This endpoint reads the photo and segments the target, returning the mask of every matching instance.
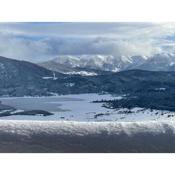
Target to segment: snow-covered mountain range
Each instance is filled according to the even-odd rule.
[[[60,64],[70,68],[82,68],[98,70],[104,71],[108,71],[117,72],[124,69],[135,62],[135,59],[131,57],[122,56],[120,57],[116,57],[112,55],[61,55],[46,63],[44,64],[46,65],[51,63],[49,62],[54,62],[55,64],[53,65],[59,64],[60,66]],[[137,61],[137,65],[138,63],[140,64],[144,62],[145,61],[145,57],[136,57]]]
[[[175,71],[175,54],[171,54],[163,53],[161,54],[156,54],[152,56],[149,57],[141,55],[131,56],[124,56],[102,55],[61,55],[49,61],[41,63],[40,65],[48,69],[56,71],[63,73],[78,74],[84,73],[84,75],[93,75],[97,74],[96,70],[101,71],[106,71],[117,72],[125,70],[136,69],[146,70],[157,71]]]

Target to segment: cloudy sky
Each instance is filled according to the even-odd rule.
[[[127,56],[140,55],[150,56],[155,54],[164,52],[169,53],[175,53],[175,23],[0,23],[0,55],[3,56],[17,59],[21,59],[36,62],[44,61],[55,57],[59,55],[68,54],[74,54],[78,55],[83,54],[96,54],[111,55],[118,56],[123,55]]]

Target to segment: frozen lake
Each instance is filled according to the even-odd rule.
[[[124,122],[139,121],[149,121],[166,120],[175,121],[175,113],[173,112],[153,110],[137,108],[133,108],[128,114],[126,109],[119,109],[119,110],[104,108],[102,103],[92,103],[92,101],[106,99],[104,100],[117,99],[119,100],[123,97],[119,96],[114,96],[107,94],[100,95],[98,94],[76,94],[74,95],[64,95],[48,97],[14,97],[0,98],[3,104],[9,105],[19,110],[43,110],[48,111],[53,113],[55,115],[47,116],[43,116],[37,115],[33,116],[21,115],[17,115],[2,117],[0,119],[3,120],[46,120],[55,121],[59,120],[66,121],[112,121]]]
[[[54,115],[50,116],[20,116],[15,116],[1,117],[1,119],[18,119],[45,120],[72,120],[70,119],[77,120],[90,120],[94,119],[94,115],[100,113],[106,113],[110,111],[110,109],[105,109],[107,108],[102,107],[102,103],[92,103],[92,101],[96,100],[100,100],[104,99],[108,100],[113,99],[118,99],[122,97],[114,97],[108,94],[101,95],[97,94],[77,94],[75,95],[63,95],[51,97],[20,97],[0,98],[0,101],[4,104],[14,107],[19,110],[45,110],[54,113]]]

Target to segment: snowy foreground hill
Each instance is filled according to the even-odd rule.
[[[104,122],[100,123],[94,122],[70,122],[66,121],[62,122],[58,121],[16,121],[0,121],[0,152],[74,152],[120,152],[175,152],[175,122],[108,122]]]

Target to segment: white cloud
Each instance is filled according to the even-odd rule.
[[[17,59],[26,59],[32,61],[40,61],[43,59],[48,59],[60,54],[111,54],[116,56],[121,55],[129,56],[136,55],[144,55],[148,56],[163,52],[175,52],[175,23],[0,23],[0,55]]]
[[[0,55],[3,56],[11,58],[20,59],[24,59],[32,61],[35,61],[36,58],[44,58],[48,56],[49,45],[48,45],[42,41],[32,41],[19,38],[17,38],[11,35],[4,35],[0,33]]]

